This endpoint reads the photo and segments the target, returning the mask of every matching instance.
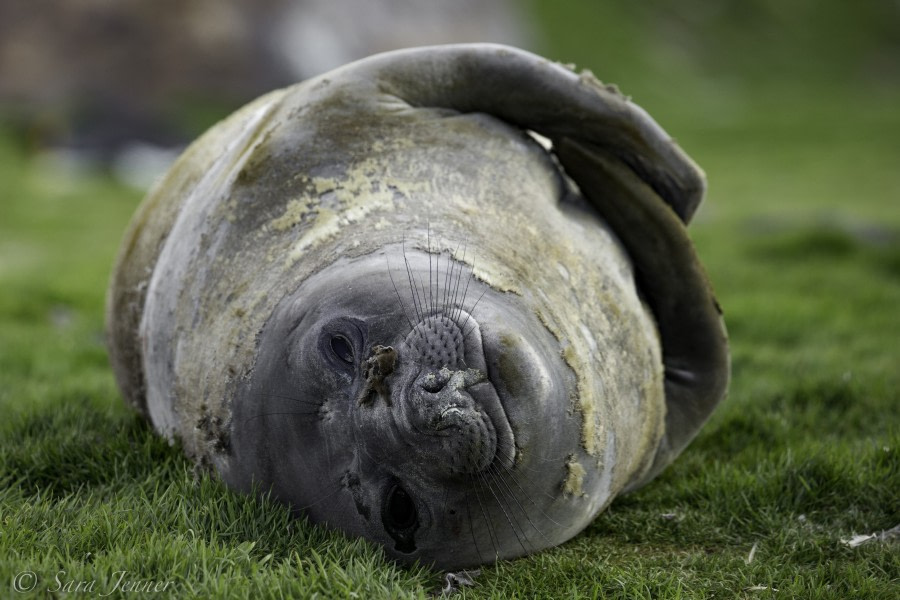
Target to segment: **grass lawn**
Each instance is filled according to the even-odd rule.
[[[896,89],[858,90],[823,83],[723,97],[694,87],[673,104],[647,91],[648,103],[637,97],[708,172],[711,192],[691,231],[724,309],[732,343],[733,380],[729,397],[684,455],[653,484],[612,504],[586,531],[564,546],[524,559],[486,567],[461,597],[715,598],[900,598],[900,541],[872,541],[852,548],[843,542],[855,535],[881,532],[900,524],[900,93]],[[35,586],[34,598],[81,587],[99,596],[119,583],[153,580],[165,596],[426,598],[442,587],[443,575],[423,568],[405,569],[387,562],[376,547],[294,520],[277,504],[234,494],[206,476],[197,476],[178,450],[159,440],[122,402],[109,369],[102,336],[104,289],[118,241],[141,195],[98,174],[76,175],[27,157],[9,135],[0,134],[0,597],[16,597],[13,585]]]

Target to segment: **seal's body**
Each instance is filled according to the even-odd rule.
[[[124,395],[163,434],[180,440],[189,456],[214,467],[229,485],[245,491],[257,483],[312,519],[379,542],[394,557],[454,568],[520,555],[563,542],[585,527],[616,495],[650,480],[689,442],[726,390],[728,370],[726,341],[718,310],[684,229],[703,193],[703,175],[644,112],[595,80],[521,51],[489,44],[425,48],[376,56],[257,100],[218,125],[192,145],[144,202],[127,234],[108,294],[108,325],[113,366]],[[549,151],[528,133],[533,130],[552,141]]]

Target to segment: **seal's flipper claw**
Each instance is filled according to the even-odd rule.
[[[355,65],[359,84],[377,86],[378,91],[398,97],[415,107],[443,107],[467,113],[477,112],[486,113],[526,130],[532,130],[553,141],[568,138],[592,145],[615,157],[630,168],[665,200],[685,223],[689,222],[706,192],[704,173],[644,110],[632,103],[613,86],[603,85],[588,72],[579,74],[566,67],[525,51],[494,44],[462,44],[411,49],[386,53]]]
[[[655,316],[661,339],[663,354],[667,411],[666,432],[650,470],[634,487],[650,479],[665,467],[694,437],[725,393],[730,375],[727,340],[720,310],[684,227],[671,209],[661,202],[655,191],[615,158],[571,140],[563,139],[556,148],[560,159],[585,196],[616,232],[634,262],[637,282]]]

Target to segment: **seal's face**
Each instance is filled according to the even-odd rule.
[[[313,520],[377,541],[394,557],[456,567],[526,554],[569,538],[583,523],[570,522],[571,504],[582,499],[560,495],[567,463],[579,443],[578,423],[564,414],[572,384],[555,340],[514,297],[496,292],[473,278],[461,276],[462,265],[454,262],[441,271],[431,266],[434,255],[406,251],[402,271],[389,271],[385,253],[337,263],[306,281],[278,307],[260,336],[256,368],[235,399],[231,461],[224,471],[232,484],[255,480]]]

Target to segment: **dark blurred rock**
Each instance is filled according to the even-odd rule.
[[[77,0],[8,1],[0,4],[0,96],[6,116],[28,121],[39,137],[55,143],[114,149],[134,138],[168,146],[186,135],[177,122],[180,102],[213,100],[229,107],[257,95],[259,91],[290,82],[289,70],[274,57],[264,43],[265,19],[283,0]]]
[[[31,146],[57,145],[88,151],[106,163],[134,140],[165,147],[186,142],[215,119],[259,94],[375,52],[408,46],[459,41],[493,41],[527,45],[523,21],[510,0],[134,0],[13,0],[0,3],[0,118],[17,123]]]

